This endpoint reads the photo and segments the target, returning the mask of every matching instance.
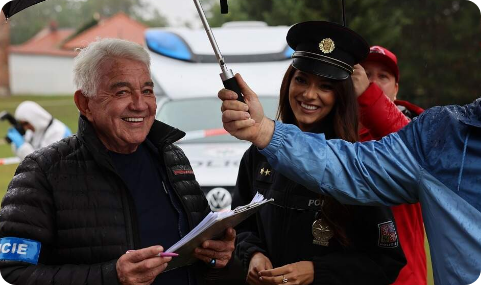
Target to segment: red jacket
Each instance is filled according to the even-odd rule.
[[[361,141],[373,140],[377,140],[393,132],[397,132],[409,123],[410,119],[401,112],[396,105],[404,107],[416,116],[423,112],[423,109],[408,102],[397,100],[393,103],[376,84],[371,83],[367,90],[358,98],[358,102],[360,109],[360,120],[363,126],[359,133]],[[394,285],[427,285],[427,280],[426,259],[424,245],[424,227],[420,204],[415,204],[405,204],[397,206],[393,206],[392,210],[395,218],[401,245],[407,260],[407,264],[401,271]]]

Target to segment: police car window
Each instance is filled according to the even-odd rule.
[[[224,142],[234,142],[239,141],[228,134],[218,135],[214,135],[220,133],[211,130],[223,130],[221,119],[221,111],[220,113],[221,101],[217,98],[196,98],[194,99],[188,99],[169,101],[162,105],[159,110],[157,117],[158,120],[177,128],[187,133],[189,138],[179,142],[182,143],[201,143]],[[259,97],[266,115],[271,118],[275,117],[277,111],[278,97]],[[202,131],[209,131],[203,136]],[[195,134],[195,136],[189,136],[189,134]]]

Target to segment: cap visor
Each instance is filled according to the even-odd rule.
[[[384,64],[391,72],[396,78],[396,82],[398,80],[399,72],[398,66],[397,65],[392,59],[385,55],[378,53],[370,53],[366,59],[361,65],[365,62],[378,62]]]
[[[294,58],[292,64],[293,67],[301,71],[309,73],[330,79],[337,80],[344,80],[349,77],[350,73],[342,69],[332,65],[315,60],[311,59],[301,58]]]

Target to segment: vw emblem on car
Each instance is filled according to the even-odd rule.
[[[217,187],[219,188],[214,188],[207,193],[206,198],[212,211],[214,211],[229,210],[232,202],[232,197],[229,191],[223,188]]]

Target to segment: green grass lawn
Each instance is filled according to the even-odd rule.
[[[12,114],[20,102],[27,100],[35,101],[43,107],[55,117],[67,125],[71,129],[74,134],[77,130],[78,116],[78,111],[73,100],[73,96],[11,96],[13,97],[4,98],[0,97],[0,111],[6,110]],[[0,199],[4,196],[9,183],[13,176],[18,165],[0,165]],[[10,125],[6,121],[0,122],[0,158],[9,157],[14,156],[9,145],[4,140],[4,138]],[[428,284],[430,285],[434,284],[432,276],[432,271],[431,264],[429,261],[428,266]],[[429,248],[425,242],[428,260],[430,261]]]

